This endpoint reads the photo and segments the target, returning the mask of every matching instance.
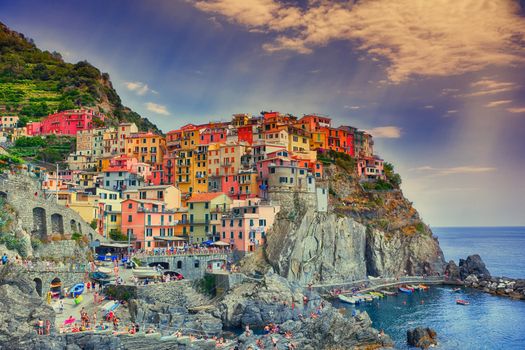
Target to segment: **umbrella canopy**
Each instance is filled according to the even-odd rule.
[[[208,245],[208,246],[213,244],[214,242],[212,240],[208,240],[201,243],[204,245]]]
[[[76,320],[76,318],[72,317],[70,317],[64,321],[65,326],[66,325],[73,324]]]
[[[217,241],[215,242],[211,245],[218,246],[229,246],[229,244],[225,242],[221,241]]]

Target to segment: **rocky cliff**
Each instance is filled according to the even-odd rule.
[[[329,210],[326,214],[315,211],[315,205],[309,197],[299,194],[289,194],[295,198],[287,200],[287,205],[283,206],[276,222],[268,234],[264,254],[257,256],[259,260],[255,265],[251,262],[245,262],[245,266],[263,266],[262,259],[278,273],[286,278],[304,283],[335,282],[363,279],[367,276],[388,276],[433,274],[442,272],[445,261],[438,242],[427,225],[423,223],[415,209],[398,188],[383,190],[367,189],[355,179],[353,169],[346,169],[334,164],[325,168],[329,180],[323,184],[330,188]]]

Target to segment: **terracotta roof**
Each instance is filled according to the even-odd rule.
[[[212,200],[219,196],[225,194],[222,192],[214,192],[212,193],[193,193],[191,199],[187,202],[207,202]]]

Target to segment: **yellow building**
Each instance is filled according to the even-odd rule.
[[[154,186],[146,186],[137,188],[138,195],[138,199],[143,200],[153,200],[165,203],[165,208],[169,210],[181,208],[182,204],[181,199],[181,191],[173,185],[158,185]],[[130,197],[132,200],[137,198]]]
[[[208,191],[207,172],[207,165],[208,145],[199,145],[193,152],[193,162],[194,166],[193,177],[193,192],[203,193]]]
[[[88,193],[80,192],[76,192],[62,191],[58,193],[58,203],[70,208],[76,212],[81,216],[83,220],[89,223],[97,219],[98,215],[98,197],[94,195]]]
[[[310,145],[311,135],[308,131],[302,130],[304,129],[288,126],[288,150],[291,152],[306,151],[310,151]]]
[[[163,136],[149,132],[147,133],[139,133],[130,135],[126,140],[126,152],[127,156],[138,159],[138,161],[154,165],[158,165],[162,164],[163,156],[166,150],[166,142]]]
[[[105,237],[109,237],[109,233],[113,231],[117,232],[120,231],[122,219],[121,211],[122,209],[121,204],[122,200],[118,191],[101,188],[97,188],[96,194],[97,194],[99,204],[97,220],[97,228],[99,233]]]
[[[228,211],[232,201],[228,196],[223,193],[194,193],[188,203],[189,225],[190,229],[189,236],[190,243],[201,243],[211,238],[217,234],[215,224],[220,218],[222,214]]]

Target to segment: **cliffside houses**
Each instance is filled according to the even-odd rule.
[[[383,160],[373,153],[373,136],[352,126],[334,127],[330,118],[321,115],[309,114],[300,118],[277,112],[264,112],[258,116],[234,114],[230,122],[212,122],[204,124],[188,124],[169,132],[164,136],[148,132],[140,132],[134,123],[124,123],[109,127],[104,126],[105,116],[90,110],[73,110],[51,114],[39,122],[28,123],[27,128],[16,128],[16,117],[2,117],[1,122],[13,137],[56,134],[54,135],[76,135],[76,150],[67,157],[68,170],[50,171],[42,182],[42,189],[50,195],[57,194],[59,202],[79,212],[86,221],[93,222],[100,234],[108,237],[129,238],[134,248],[150,250],[184,244],[208,244],[219,241],[241,252],[252,252],[262,243],[280,209],[279,202],[282,194],[300,192],[316,204],[319,211],[328,210],[328,191],[323,166],[332,152],[344,153],[355,160],[357,174],[364,181],[374,181],[384,178]]]

